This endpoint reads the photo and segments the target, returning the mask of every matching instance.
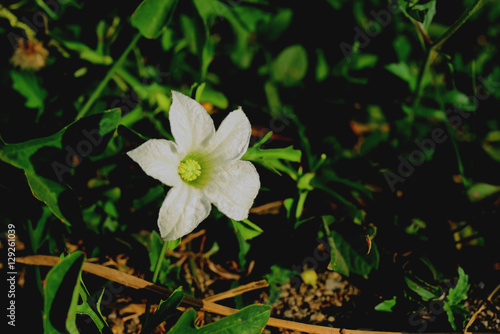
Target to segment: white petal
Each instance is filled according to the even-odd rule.
[[[172,91],[173,101],[169,111],[169,118],[172,134],[181,152],[188,153],[206,146],[210,141],[214,135],[215,129],[213,121],[201,104],[181,93]]]
[[[238,221],[247,218],[250,209],[260,188],[260,181],[259,176],[253,164],[247,161],[236,160],[228,162],[212,169],[210,179],[204,187],[203,190],[208,199],[224,214],[230,218]]]
[[[182,182],[178,174],[178,167],[180,163],[180,159],[176,144],[174,142],[164,139],[151,139],[146,142],[135,149],[127,152],[128,156],[134,160],[143,169],[145,173],[167,185],[174,186]]]
[[[212,158],[224,161],[237,160],[241,158],[246,152],[248,148],[251,135],[251,125],[243,110],[240,108],[228,114],[217,130],[215,136],[210,144],[210,150],[212,150]]]
[[[211,205],[209,201],[204,195],[202,191],[184,183],[170,189],[160,209],[158,220],[158,224],[161,236],[166,241],[174,240],[184,236],[193,231],[209,214],[211,209]]]

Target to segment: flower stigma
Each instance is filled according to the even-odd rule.
[[[195,160],[189,159],[180,163],[179,167],[178,168],[178,172],[181,178],[186,181],[190,182],[196,180],[201,174],[201,167],[199,163]]]

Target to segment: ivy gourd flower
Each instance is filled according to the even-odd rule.
[[[241,108],[229,113],[216,131],[213,120],[199,103],[181,93],[172,91],[172,102],[169,113],[169,120],[174,141],[163,139],[151,139],[126,154],[138,163],[145,173],[171,187],[159,211],[158,224],[161,236],[166,241],[177,239],[193,231],[209,214],[213,203],[224,214],[231,219],[239,221],[247,218],[249,211],[260,188],[260,178],[252,162],[239,160],[247,151],[251,134],[251,124]]]

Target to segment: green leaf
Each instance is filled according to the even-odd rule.
[[[295,271],[281,267],[277,265],[272,265],[270,269],[270,273],[264,275],[263,277],[267,282],[269,286],[269,298],[267,304],[272,305],[280,298],[281,292],[278,286],[283,284],[289,281],[293,277],[299,276],[299,273]]]
[[[250,243],[247,242],[243,234],[251,236],[256,232],[251,232],[250,228],[245,228],[245,226],[231,219],[229,219],[231,223],[231,227],[233,228],[239,247],[238,259],[241,268],[244,268],[246,264],[246,256],[250,249]]]
[[[408,83],[410,91],[414,91],[416,87],[417,81],[417,77],[414,72],[412,74],[412,70],[409,65],[405,62],[401,62],[399,63],[392,63],[385,66],[385,69],[397,76],[403,80]]]
[[[206,86],[202,93],[200,98],[200,102],[205,102],[210,103],[215,106],[222,109],[227,109],[229,104],[227,97],[222,93],[218,91],[216,91],[207,87]]]
[[[418,218],[413,218],[410,225],[406,226],[405,228],[405,232],[412,235],[418,235],[419,231],[426,228],[427,227],[426,222]]]
[[[162,32],[162,31],[166,26],[170,17],[173,13],[177,4],[177,0],[144,0],[137,8],[131,17],[131,24],[140,31],[143,36],[149,39],[157,38]]]
[[[362,276],[366,276],[373,270],[378,268],[379,260],[379,254],[377,246],[372,240],[371,251],[367,254],[367,245],[363,235],[358,233],[359,227],[353,227],[342,234],[335,230],[330,230],[329,226],[333,223],[333,216],[322,216],[331,249],[331,254],[330,269],[337,271],[345,276],[349,276],[351,272]]]
[[[396,297],[395,295],[392,299],[386,300],[376,305],[374,308],[376,311],[387,312],[392,312],[392,308],[396,305]]]
[[[433,287],[421,280],[415,277],[413,279],[407,276],[405,276],[405,281],[408,287],[409,288],[420,296],[424,301],[428,301],[436,298],[439,297],[439,291],[437,288]]]
[[[12,87],[24,97],[26,98],[25,106],[29,108],[38,109],[44,109],[44,102],[48,94],[46,90],[41,86],[41,81],[40,77],[37,77],[33,71],[16,71],[12,70],[9,73],[13,83]]]
[[[320,82],[325,80],[328,76],[330,73],[330,69],[325,57],[323,50],[318,48],[319,49],[316,49],[317,58],[316,73],[316,81]]]
[[[337,236],[337,243],[331,234],[328,235],[331,249],[331,257],[329,267],[329,269],[339,272],[339,273],[348,277],[350,276],[350,270],[349,266],[340,249],[338,243],[339,238]]]
[[[500,162],[500,130],[496,130],[488,133],[484,139],[482,143],[482,146],[486,153],[493,159],[498,162]]]
[[[314,189],[312,185],[311,186],[311,182],[315,176],[315,173],[306,173],[301,176],[300,177],[297,182],[297,188],[300,190],[312,190]]]
[[[444,97],[444,102],[455,106],[453,107],[461,110],[471,112],[475,111],[476,106],[474,102],[465,94],[457,90],[450,90],[452,91],[447,91]]]
[[[467,190],[467,194],[471,202],[478,202],[486,198],[499,192],[500,190],[500,186],[483,183],[476,183]]]
[[[361,77],[356,73],[364,69],[373,68],[378,61],[378,56],[374,54],[364,53],[358,53],[359,43],[354,43],[354,50],[350,56],[346,58],[344,58],[338,63],[334,67],[332,73],[336,76],[341,76],[350,82],[360,84],[365,84],[368,82],[368,78],[364,77]]]
[[[451,305],[456,305],[463,301],[467,299],[467,293],[470,286],[468,282],[468,275],[465,274],[464,270],[460,267],[458,267],[458,274],[459,274],[457,282],[454,288],[451,288],[448,293],[446,299],[446,303],[449,303]]]
[[[317,177],[311,180],[313,188],[319,189],[325,192],[333,198],[334,200],[342,205],[353,221],[355,223],[359,225],[363,222],[364,218],[364,214],[362,210],[357,207],[337,192],[333,190],[323,182]]]
[[[151,241],[149,253],[150,265],[150,272],[154,272],[157,261],[159,256],[163,255],[164,254],[160,254],[163,244],[163,242],[160,236],[156,231],[152,231],[151,236]]]
[[[287,87],[299,84],[306,74],[307,73],[308,63],[307,53],[305,49],[302,45],[297,44],[285,48],[275,59],[271,65],[270,70],[271,77],[274,81],[278,82]]]
[[[34,196],[41,201],[45,203],[58,218],[69,224],[74,220],[81,220],[81,211],[76,196],[64,182],[66,176],[71,175],[84,157],[98,154],[104,151],[111,134],[119,123],[120,111],[116,109],[104,113],[88,116],[74,122],[60,131],[53,135],[46,137],[29,140],[21,143],[9,144],[1,144],[0,149],[0,160],[10,164],[17,168],[23,169],[26,175],[28,183]]]
[[[414,9],[424,13],[421,14],[422,19],[421,20],[425,31],[428,31],[433,19],[436,14],[436,0],[431,0],[425,4],[420,5],[416,5],[415,4]]]
[[[143,196],[139,198],[134,199],[132,203],[134,209],[137,210],[155,201],[159,198],[165,196],[165,191],[162,185],[161,184],[149,189],[147,193]]]
[[[234,5],[234,3],[214,0],[193,0],[196,8],[204,23],[207,32],[216,19],[222,17],[228,21],[234,33],[235,39],[230,55],[233,62],[240,68],[245,69],[249,67],[254,56],[258,49],[253,41],[258,26],[269,21],[272,14],[255,7],[245,6],[241,4]]]
[[[225,317],[213,323],[202,327],[198,327],[195,325],[196,311],[192,309],[186,310],[178,321],[170,330],[167,334],[209,334],[213,333],[230,334],[260,334],[266,325],[270,315],[270,306],[264,305],[251,305],[242,309],[236,313]]]
[[[301,158],[301,151],[295,149],[291,146],[285,148],[271,149],[262,149],[250,147],[245,154],[242,159],[256,162],[260,162],[262,160],[266,160],[281,159],[287,161],[300,162]]]
[[[393,47],[397,55],[400,62],[406,62],[410,56],[412,47],[411,44],[408,39],[405,35],[399,35],[394,38],[393,43]]]
[[[79,333],[76,327],[76,313],[79,291],[78,291],[81,269],[85,260],[85,255],[80,251],[75,251],[64,259],[50,270],[45,280],[46,284],[44,288],[44,315],[43,317],[44,333],[48,334],[65,333],[77,334]]]
[[[47,205],[58,219],[69,226],[73,220],[79,220],[79,215],[75,214],[70,215],[67,210],[64,214],[60,205],[64,200],[65,205],[68,207],[79,210],[79,206],[75,196],[70,192],[69,188],[62,184],[53,180],[39,176],[35,173],[30,172],[26,172],[27,181],[32,192],[35,197]]]
[[[235,230],[235,231],[240,232],[245,241],[253,238],[261,234],[263,231],[262,229],[247,219],[245,219],[241,221],[236,221],[231,219],[231,221]]]
[[[141,334],[153,333],[154,331],[161,323],[179,315],[180,313],[177,308],[181,302],[184,297],[184,293],[180,290],[183,290],[179,287],[165,300],[161,300],[156,311],[147,324],[142,328]]]
[[[264,22],[258,26],[259,31],[263,37],[270,41],[275,40],[288,28],[291,23],[293,15],[293,10],[289,8],[285,8],[277,10],[279,11],[271,18],[269,22]]]
[[[175,44],[173,37],[174,36],[174,32],[172,29],[166,28],[162,35],[161,42],[162,47],[165,52],[169,51]]]
[[[459,304],[463,301],[467,299],[467,293],[471,285],[468,282],[468,275],[466,275],[463,269],[459,266],[458,271],[459,276],[455,287],[451,288],[448,293],[444,301],[443,309],[446,311],[450,325],[452,326],[453,330],[457,330],[456,321],[457,316],[462,318],[463,322],[465,319],[465,317],[468,313],[463,305]]]
[[[87,315],[91,318],[98,329],[102,333],[110,333],[111,331],[108,325],[104,319],[104,317],[101,312],[101,304],[102,298],[105,290],[103,289],[97,303],[95,303],[95,309],[90,305],[88,301],[90,296],[84,287],[83,283],[81,280],[80,295],[83,300],[82,304],[78,305],[76,312],[79,314],[83,314]]]

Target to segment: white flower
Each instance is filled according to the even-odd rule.
[[[142,167],[145,173],[171,187],[160,209],[158,223],[161,236],[165,241],[178,239],[194,230],[209,215],[212,203],[226,216],[237,221],[247,219],[249,211],[260,188],[259,175],[251,162],[239,160],[248,149],[251,132],[250,122],[241,108],[230,113],[223,121],[216,132],[213,121],[204,108],[197,102],[181,93],[172,91],[173,100],[169,113],[170,126],[175,142],[164,139],[151,139],[127,154]]]

